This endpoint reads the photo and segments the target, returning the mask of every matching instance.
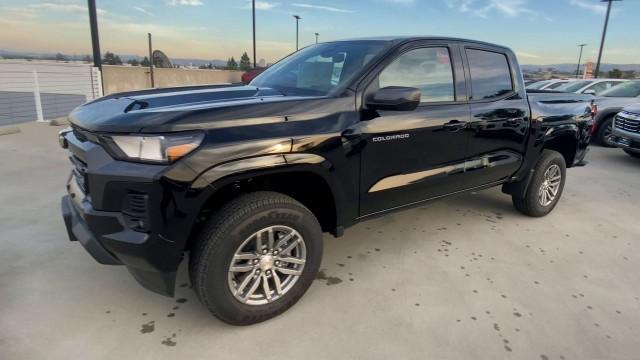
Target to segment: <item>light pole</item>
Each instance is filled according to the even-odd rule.
[[[88,0],[88,5],[90,26],[92,45],[94,66],[100,69],[102,65],[101,58],[101,54],[100,50],[98,29],[96,5],[95,0]]]
[[[595,78],[598,78],[600,67],[603,49],[607,30],[610,13],[613,1],[622,1],[620,0],[599,0],[602,2],[607,2],[607,8],[604,26],[603,29],[601,40],[598,57],[596,66],[595,71]]]
[[[319,33],[316,32],[315,35],[315,42],[317,45],[318,41]]]
[[[581,61],[581,58],[584,46],[588,45],[586,44],[579,44],[576,46],[580,47],[579,57],[576,72],[576,78],[579,78],[579,73]]]
[[[153,88],[155,87],[154,80],[154,65],[152,41],[152,34],[148,32],[148,42],[149,60],[150,64],[149,65],[150,75],[150,79],[151,87]]]
[[[255,0],[252,0],[252,14],[253,34],[253,68],[256,68],[256,32],[255,13]]]
[[[293,15],[293,16],[296,20],[296,51],[298,51],[299,45],[299,20],[302,18],[298,15]]]

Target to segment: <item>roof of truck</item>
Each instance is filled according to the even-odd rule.
[[[351,38],[335,40],[336,41],[378,41],[401,42],[405,42],[421,40],[442,40],[447,41],[466,42],[503,48],[508,49],[508,47],[492,43],[469,39],[451,37],[437,36],[376,36],[378,37],[373,37]]]

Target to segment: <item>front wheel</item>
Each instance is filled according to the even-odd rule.
[[[197,243],[190,256],[190,276],[198,297],[213,315],[230,324],[237,325],[247,325],[264,321],[283,312],[295,304],[307,290],[317,274],[321,261],[323,248],[321,228],[315,216],[304,206],[292,198],[279,193],[269,192],[255,192],[238,197],[223,207],[211,217],[199,235]]]
[[[518,194],[511,197],[515,208],[523,214],[534,217],[541,217],[546,215],[553,210],[562,195],[566,174],[566,165],[564,157],[558,152],[550,150],[544,150],[535,167],[533,177],[524,196]]]
[[[598,129],[596,136],[596,140],[599,145],[606,147],[614,147],[610,140],[609,140],[613,132],[613,115],[603,120]]]

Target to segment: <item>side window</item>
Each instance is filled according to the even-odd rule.
[[[409,51],[401,55],[385,68],[380,74],[378,79],[380,88],[391,86],[415,87],[421,90],[421,102],[425,103],[432,102],[443,102],[455,100],[453,71],[448,48],[444,47],[431,47],[429,48],[422,48]]]
[[[467,49],[466,52],[470,68],[472,95],[472,100],[477,100],[497,97],[513,91],[513,87],[510,69],[506,56],[504,54],[488,51],[472,49]]]
[[[555,89],[565,84],[566,83],[561,82],[557,82],[547,87],[546,90],[550,90]]]

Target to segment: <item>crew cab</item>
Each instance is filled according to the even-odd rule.
[[[76,108],[69,116],[71,128],[60,133],[60,143],[67,151],[73,167],[61,205],[70,240],[78,240],[99,263],[125,265],[136,280],[151,291],[173,297],[178,266],[188,257],[190,281],[198,297],[213,315],[231,324],[250,324],[266,320],[287,310],[303,295],[316,276],[323,256],[322,232],[342,237],[346,228],[362,221],[454,194],[499,186],[511,197],[516,210],[533,217],[548,215],[560,200],[568,168],[584,164],[593,118],[591,96],[540,91],[527,92],[514,51],[504,47],[477,41],[437,37],[396,37],[337,41],[307,46],[268,68],[248,85],[208,86],[155,89],[109,95]]]

